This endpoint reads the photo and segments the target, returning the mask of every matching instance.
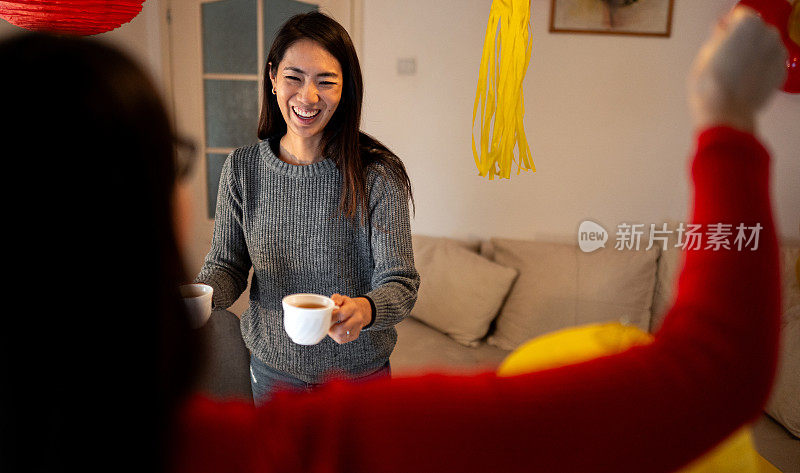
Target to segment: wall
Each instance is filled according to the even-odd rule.
[[[365,0],[363,9],[365,98],[364,129],[380,139],[404,159],[413,182],[417,206],[413,232],[469,238],[503,237],[574,239],[580,222],[588,217],[602,224],[614,235],[617,223],[655,223],[686,218],[689,201],[687,158],[692,145],[684,79],[695,54],[719,16],[736,3],[730,0],[676,0],[671,38],[653,38],[548,33],[551,0],[532,0],[533,54],[524,84],[525,124],[537,171],[490,182],[478,176],[471,152],[471,120],[480,58],[491,0],[406,0]],[[762,134],[774,153],[773,192],[779,234],[796,241],[800,235],[800,95],[780,94],[771,102],[761,121]],[[417,75],[400,77],[396,71],[398,58],[416,57]]]
[[[130,22],[114,30],[96,37],[109,42],[123,49],[133,56],[152,74],[154,81],[165,89],[169,79],[167,76],[168,70],[165,66],[167,46],[165,28],[167,23],[162,23],[162,14],[165,7],[165,0],[146,0],[143,5],[142,11]]]
[[[574,238],[578,223],[588,217],[599,222],[612,232],[617,223],[652,223],[686,219],[688,203],[687,158],[691,148],[691,135],[684,83],[692,58],[717,18],[735,3],[731,0],[675,1],[672,36],[666,39],[547,33],[551,0],[532,0],[534,51],[524,85],[526,110],[525,126],[538,172],[490,182],[477,176],[471,152],[471,119],[480,57],[491,0],[362,0],[357,0],[363,23],[362,65],[365,78],[364,129],[382,140],[403,158],[412,177],[417,205],[413,228],[416,233],[472,238],[499,236],[519,238]],[[786,239],[800,238],[800,96],[781,93],[774,98],[761,120],[761,133],[774,153],[773,193],[778,231]],[[168,78],[163,29],[159,16],[165,0],[148,0],[138,18],[116,30],[99,36],[127,49],[144,64],[161,84]],[[417,75],[397,76],[397,58],[416,57]],[[0,38],[19,29],[0,19]]]

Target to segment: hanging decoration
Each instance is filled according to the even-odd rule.
[[[532,35],[530,27],[530,0],[493,0],[490,13],[483,49],[473,113],[472,147],[474,159],[480,175],[492,179],[496,176],[509,179],[514,160],[514,147],[518,149],[517,175],[522,169],[536,171],[525,134],[523,123],[524,109],[522,84],[529,63],[532,49]],[[480,141],[477,147],[475,140],[475,122],[480,108]]]
[[[778,28],[788,53],[786,65],[788,75],[781,89],[790,93],[800,93],[800,0],[796,0],[792,3],[786,0],[741,0],[738,4],[754,9],[762,17],[764,21]]]
[[[143,0],[22,0],[10,1],[0,0],[0,17],[17,26],[31,30],[76,35],[92,35],[106,32],[114,29],[131,20],[141,12]]]

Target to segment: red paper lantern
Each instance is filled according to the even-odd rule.
[[[789,27],[790,21],[798,21],[791,19],[792,9],[792,5],[786,0],[741,0],[738,4],[754,9],[762,17],[764,21],[778,28],[780,32],[784,45],[787,49],[788,53],[788,58],[786,63],[787,71],[787,77],[782,89],[787,92],[794,93],[800,93],[800,45],[791,38],[789,32]]]
[[[128,22],[141,12],[143,0],[22,0],[10,1],[0,0],[0,17],[17,26],[32,30],[77,35],[90,35],[102,33],[112,30]]]

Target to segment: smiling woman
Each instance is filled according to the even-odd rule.
[[[323,130],[331,119],[337,108],[342,96],[341,67],[337,59],[317,43],[311,40],[299,40],[287,50],[281,63],[276,68],[269,64],[272,92],[275,96],[283,118],[287,126],[287,133],[281,139],[281,159],[293,164],[311,164],[323,158],[318,153]],[[276,69],[279,74],[273,74]],[[289,150],[298,150],[293,153]]]
[[[413,263],[409,220],[410,180],[400,159],[376,140],[360,131],[363,79],[351,38],[340,24],[322,13],[313,12],[292,17],[281,27],[268,54],[258,132],[261,143],[237,149],[225,160],[220,180],[212,247],[196,280],[214,286],[214,306],[228,308],[246,288],[248,270],[253,267],[249,307],[242,316],[242,335],[251,353],[251,384],[257,404],[269,398],[276,384],[309,390],[331,377],[363,379],[389,375],[389,358],[397,338],[394,326],[409,313],[415,301],[419,279]],[[283,329],[281,299],[296,292],[330,295],[337,305],[329,335],[317,345],[305,346],[293,343]]]

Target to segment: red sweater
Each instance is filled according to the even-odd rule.
[[[769,201],[769,155],[753,136],[720,126],[700,134],[692,170],[695,184],[694,224],[730,223],[734,226],[762,224],[758,250],[687,251],[675,302],[653,344],[583,363],[509,378],[499,378],[490,373],[468,377],[432,375],[357,385],[335,383],[309,395],[282,394],[260,409],[238,402],[220,403],[200,397],[191,400],[182,414],[175,470],[182,472],[433,472],[456,471],[509,472],[665,472],[675,470],[706,451],[735,430],[758,415],[768,395],[776,363],[780,297],[777,248]]]

